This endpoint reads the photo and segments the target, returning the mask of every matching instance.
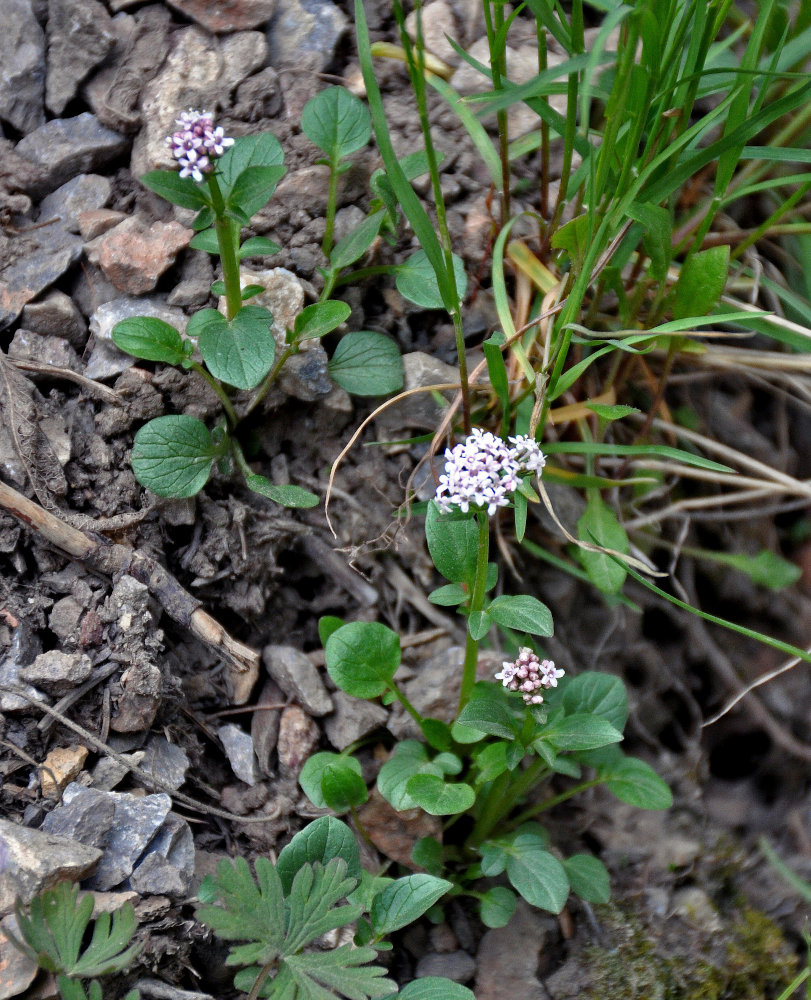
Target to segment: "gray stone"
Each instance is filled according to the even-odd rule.
[[[30,0],[3,0],[3,29],[0,33],[0,117],[22,133],[26,133],[41,126],[45,118],[43,104],[45,73],[45,35],[35,16]]]
[[[184,897],[188,894],[194,874],[195,864],[195,852],[192,832],[186,820],[174,813],[170,813],[150,844],[143,858],[135,868],[129,882],[132,888],[143,894],[149,893],[164,895],[177,899]]]
[[[142,770],[159,778],[174,789],[178,789],[184,783],[189,765],[189,758],[185,751],[177,745],[170,743],[164,736],[153,734],[146,745],[143,759],[140,766]]]
[[[40,208],[39,217],[40,221],[46,221],[58,217],[67,230],[73,233],[80,233],[79,217],[83,212],[100,209],[107,205],[110,198],[112,185],[109,179],[100,175],[83,173],[64,184],[43,199]]]
[[[124,762],[105,756],[100,759],[94,768],[92,773],[93,787],[101,791],[109,791],[116,787],[130,771]],[[120,755],[134,767],[139,766],[145,755],[145,751],[134,751],[134,753]]]
[[[87,325],[83,317],[69,296],[58,290],[52,290],[40,301],[30,303],[23,308],[21,315],[21,322],[24,327],[44,335],[54,335],[62,337],[75,347],[82,347],[87,337]]]
[[[96,379],[109,377],[121,373],[133,365],[134,359],[120,351],[111,340],[112,328],[121,320],[137,316],[149,316],[161,319],[177,328],[181,333],[185,332],[188,317],[180,310],[167,307],[160,297],[149,297],[141,298],[124,297],[102,304],[90,317],[90,329],[95,338],[93,350],[87,362],[86,373],[88,377]]]
[[[319,674],[318,670],[307,656],[295,647],[283,645],[269,645],[263,649],[263,662],[268,673],[288,696],[296,700],[311,716],[323,716],[333,709],[333,702]]]
[[[114,801],[114,822],[97,871],[87,883],[88,889],[105,890],[114,888],[130,876],[137,861],[166,818],[171,808],[171,799],[164,793],[140,796],[125,793],[107,792],[107,796]]]
[[[390,713],[382,705],[349,696],[340,690],[331,695],[335,711],[324,720],[324,727],[331,744],[340,751],[380,727],[386,725]]]
[[[38,363],[80,372],[82,367],[81,362],[75,351],[64,338],[52,336],[43,336],[21,326],[15,333],[7,352],[9,358],[21,360],[30,360]]]
[[[99,167],[125,152],[129,144],[129,140],[100,124],[94,115],[86,112],[76,117],[65,119],[53,119],[22,138],[14,149],[18,155],[40,168],[41,178],[34,183],[31,193],[38,197],[52,191],[76,175]]]
[[[487,931],[481,941],[477,955],[477,971],[475,993],[477,1000],[501,1000],[505,997],[515,997],[524,1000],[544,1000],[548,995],[537,978],[539,956],[549,932],[550,925],[548,920],[530,908],[523,900],[519,898],[516,910],[508,924],[504,927]]]
[[[255,28],[267,23],[274,14],[276,7],[276,0],[220,0],[213,4],[208,0],[167,0],[169,6],[196,21],[212,33],[226,33]]]
[[[458,983],[465,983],[471,980],[476,972],[476,962],[471,955],[461,949],[445,954],[430,953],[423,955],[419,960],[415,972],[417,978],[440,976]]]
[[[446,36],[459,41],[457,25],[453,10],[446,0],[434,0],[422,7],[422,31],[425,49],[453,67],[459,63],[459,57]],[[412,40],[416,39],[417,27],[417,11],[412,11],[406,18],[406,28]]]
[[[376,426],[382,435],[393,435],[399,438],[404,427],[412,429],[435,429],[445,410],[433,399],[431,393],[418,393],[386,409],[376,420]],[[411,352],[403,356],[404,380],[404,390],[419,388],[445,383],[458,383],[458,369],[439,360],[423,352]],[[446,398],[452,399],[453,391],[445,391]]]
[[[345,14],[330,0],[289,0],[280,4],[267,32],[271,64],[277,69],[284,65],[294,65],[301,60],[303,54],[315,54],[318,58],[317,69],[323,70],[332,61],[336,45],[347,29],[349,23]]]
[[[42,826],[44,832],[75,840],[89,847],[104,849],[114,820],[115,805],[109,793],[93,788],[85,787],[74,782],[66,787],[62,802],[45,817]]]
[[[20,675],[23,680],[38,686],[54,695],[63,695],[88,678],[92,669],[90,658],[84,653],[68,653],[57,650],[50,650],[37,656],[33,663],[20,669]]]
[[[53,606],[48,621],[49,628],[63,643],[78,630],[80,620],[84,612],[83,606],[72,596],[67,596],[57,601]]]
[[[25,991],[35,978],[39,970],[39,965],[12,944],[9,938],[9,933],[17,940],[21,940],[21,935],[15,914],[10,914],[0,922],[0,1000],[25,995]]]
[[[253,712],[251,723],[251,733],[256,759],[263,774],[269,777],[272,773],[271,756],[276,746],[279,731],[281,711],[285,698],[279,686],[273,680],[268,680],[264,685],[257,702],[258,710]],[[277,706],[273,708],[263,708],[263,706]]]
[[[83,79],[106,58],[115,41],[111,18],[104,6],[96,0],[49,0],[49,14],[47,27],[48,47],[48,65],[46,81],[46,106],[55,114],[60,115],[76,94]]]
[[[101,851],[67,838],[49,834],[0,819],[0,915],[10,913],[18,896],[25,905],[39,892],[52,887],[63,878],[74,881],[82,879],[95,868],[101,856]]]
[[[180,307],[200,307],[207,303],[211,293],[210,289],[214,279],[213,267],[209,255],[205,253],[196,252],[186,255],[180,269],[180,278],[178,282],[168,295],[166,300],[169,306]]]
[[[227,724],[220,727],[217,732],[234,774],[242,781],[251,786],[255,785],[261,780],[261,776],[254,752],[253,741],[250,735],[234,724]]]

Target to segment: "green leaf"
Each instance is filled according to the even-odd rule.
[[[303,865],[317,861],[325,864],[335,858],[342,858],[347,866],[347,875],[359,881],[361,877],[360,853],[353,833],[346,824],[334,817],[322,816],[309,824],[292,838],[289,844],[280,852],[276,866],[285,893],[289,893],[296,873]]]
[[[754,583],[774,591],[778,591],[795,583],[803,573],[799,566],[769,550],[764,549],[753,556],[741,553],[706,552],[702,550],[699,557],[715,562],[730,566],[749,577]]]
[[[479,902],[480,917],[485,926],[492,928],[504,927],[508,924],[516,908],[517,897],[511,890],[503,886],[494,886],[483,895]]]
[[[471,990],[463,985],[443,977],[422,977],[407,984],[397,995],[396,1000],[475,1000],[475,996]]]
[[[395,343],[383,334],[367,331],[357,331],[346,334],[339,343],[328,365],[329,374],[339,386],[351,394],[361,396],[381,396],[397,392],[403,387],[403,365],[400,353]]]
[[[612,406],[590,402],[586,402],[585,407],[597,414],[603,420],[608,421],[612,421],[623,418],[632,414],[641,412],[638,408],[631,406],[619,404]]]
[[[364,780],[360,773],[360,768],[354,758],[345,758],[340,763],[336,762],[328,765],[321,776],[321,788],[326,806],[337,813],[343,813],[364,803],[368,798],[368,791]],[[353,768],[352,764],[357,764],[357,768]]]
[[[399,635],[381,623],[352,622],[334,632],[328,640],[325,649],[326,666],[330,676],[339,688],[352,696],[362,698],[373,698],[379,696],[388,688],[401,659]]]
[[[295,319],[294,330],[294,340],[299,341],[323,337],[334,330],[344,322],[351,314],[351,307],[344,302],[336,300],[329,300],[322,302],[314,303],[304,308]]]
[[[385,210],[381,209],[369,215],[337,243],[330,253],[330,264],[333,270],[339,271],[358,261],[365,253],[379,233],[385,217]]]
[[[490,615],[489,610],[481,610],[479,611],[471,612],[468,618],[468,632],[473,640],[479,641],[486,636],[493,624],[494,618]]]
[[[412,777],[418,774],[442,775],[442,769],[431,761],[425,745],[415,740],[404,740],[396,745],[390,758],[382,765],[377,778],[377,788],[380,793],[396,810],[401,811],[416,808],[416,803],[407,790],[407,784]]]
[[[226,204],[229,210],[238,209],[249,219],[263,208],[271,198],[278,182],[286,171],[284,166],[276,165],[272,166],[251,166],[242,171],[234,182],[228,194]]]
[[[671,791],[667,785],[648,764],[638,758],[624,757],[605,774],[607,787],[612,794],[622,801],[641,809],[659,810],[671,808],[673,800]]]
[[[552,237],[551,243],[553,247],[565,250],[568,254],[573,265],[579,268],[582,264],[588,250],[591,225],[589,215],[585,214],[572,219],[556,230]]]
[[[443,848],[441,843],[431,836],[425,836],[416,842],[412,850],[412,862],[418,867],[423,868],[430,874],[437,874],[443,870]]]
[[[443,300],[436,274],[425,251],[420,249],[396,269],[396,287],[402,296],[423,309],[443,309]],[[467,286],[467,279],[464,269],[464,262],[454,254],[453,259],[454,274],[460,300],[464,297]]]
[[[273,241],[264,237],[252,237],[245,241],[240,247],[238,251],[238,256],[239,260],[254,256],[268,256],[273,255],[279,252],[281,247]]]
[[[284,155],[280,141],[269,131],[261,134],[236,138],[234,143],[217,162],[217,173],[226,201],[232,187],[242,172],[251,167],[260,166],[264,167],[283,165]]]
[[[215,378],[239,389],[250,389],[256,387],[272,367],[275,357],[275,343],[271,330],[273,318],[269,311],[259,306],[243,306],[230,322],[215,309],[205,309],[195,313],[189,322],[187,332],[189,336],[197,336],[199,348],[208,369]]]
[[[591,492],[586,509],[578,521],[578,537],[582,541],[624,553],[629,552],[629,541],[626,533],[613,511],[601,498],[597,492]],[[592,583],[604,594],[614,594],[620,592],[627,575],[626,566],[608,553],[577,548],[577,555]]]
[[[626,688],[621,679],[613,675],[592,671],[561,681],[562,704],[568,716],[578,713],[587,713],[605,718],[618,731],[623,732],[628,716],[628,701]]]
[[[344,809],[336,809],[328,804],[322,786],[322,781],[326,772],[330,767],[349,770],[359,777],[361,773],[360,763],[353,757],[348,757],[330,752],[319,752],[310,757],[305,763],[299,776],[299,784],[312,803],[319,808],[332,808],[337,812],[347,811],[349,805]]]
[[[407,781],[406,790],[411,799],[427,813],[438,816],[452,815],[464,812],[471,808],[475,801],[475,792],[470,785],[463,783],[446,783],[443,776],[423,773],[415,775]]]
[[[333,86],[321,91],[306,104],[302,112],[301,127],[306,136],[336,164],[343,158],[366,146],[371,135],[371,122],[369,112],[361,100],[343,87]]]
[[[572,890],[576,895],[588,902],[595,903],[606,903],[610,901],[610,878],[608,872],[602,862],[591,855],[583,854],[573,855],[562,862]]]
[[[508,857],[507,852],[501,844],[497,842],[490,842],[486,841],[478,847],[481,858],[480,868],[482,875],[486,877],[495,877],[501,874],[505,870]]]
[[[440,606],[456,606],[465,602],[469,598],[469,593],[462,587],[458,584],[448,584],[435,589],[427,596],[430,602]]]
[[[274,484],[264,476],[255,474],[246,477],[246,484],[251,491],[262,495],[285,507],[299,509],[316,507],[319,502],[319,497],[307,490],[292,484]]]
[[[375,897],[370,913],[370,918],[376,937],[382,937],[410,924],[421,916],[454,886],[451,882],[428,874],[414,874],[396,880]]]
[[[543,729],[540,739],[549,742],[559,751],[575,751],[595,749],[622,740],[622,733],[603,718],[588,714],[576,714],[565,716],[551,723]]]
[[[542,838],[536,834],[518,832],[504,848],[508,856],[506,867],[508,877],[512,885],[530,905],[556,913],[561,913],[569,893],[569,882],[563,865],[546,849]]]
[[[503,353],[501,348],[506,341],[503,333],[498,332],[483,342],[482,347],[486,361],[491,384],[501,406],[502,426],[509,426],[510,420],[510,397],[508,375]]]
[[[219,244],[215,227],[204,229],[196,234],[192,239],[189,244],[191,248],[206,252],[213,255],[219,255],[220,251]]]
[[[157,318],[144,316],[121,320],[112,329],[112,339],[119,349],[137,358],[180,366],[187,357],[182,337],[173,326]]]
[[[319,640],[324,647],[330,635],[343,625],[346,624],[344,620],[336,616],[327,615],[318,619],[318,628]]]
[[[511,768],[507,758],[507,748],[516,745],[500,741],[493,743],[489,743],[473,754],[479,773],[476,777],[476,784],[488,783]]]
[[[428,506],[425,528],[426,538],[429,552],[436,568],[444,577],[454,583],[466,583],[471,589],[475,580],[478,546],[478,530],[474,516],[458,517],[452,514],[442,514],[435,501],[431,501]]]
[[[208,205],[208,200],[205,194],[190,177],[181,178],[177,172],[157,170],[146,173],[140,178],[140,182],[146,187],[171,203],[187,209],[200,209]]]
[[[655,280],[662,281],[666,278],[672,255],[672,232],[673,226],[670,212],[658,205],[636,203],[627,207],[629,216],[644,226],[645,230],[643,245],[651,260],[650,274]]]
[[[266,291],[265,286],[257,284],[249,284],[241,288],[241,298],[243,302],[253,297]]]
[[[729,266],[730,248],[728,244],[724,244],[691,254],[684,263],[674,290],[671,308],[675,319],[687,316],[699,316],[710,313],[718,302],[727,282]]]
[[[175,498],[192,497],[204,487],[210,475],[211,463],[220,453],[210,433],[201,421],[185,415],[171,415],[157,418],[148,422],[135,435],[131,458],[132,469],[140,483],[160,496]]]
[[[521,723],[517,720],[506,692],[500,685],[488,681],[475,683],[470,699],[459,714],[457,722],[466,727],[507,740],[515,739],[521,728]]]
[[[528,595],[509,596],[504,594],[492,600],[487,610],[491,618],[499,625],[536,635],[551,636],[554,630],[552,616],[548,607],[535,598]]]
[[[434,749],[441,751],[445,751],[449,750],[453,742],[449,725],[439,720],[431,718],[423,718],[420,723],[420,727],[427,743]]]

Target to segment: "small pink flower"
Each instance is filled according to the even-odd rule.
[[[224,136],[222,127],[215,127],[212,113],[190,109],[181,113],[175,123],[177,130],[166,139],[166,143],[181,168],[180,177],[191,177],[199,183],[213,168],[213,160],[221,156],[227,148],[233,145],[235,139]]]
[[[561,669],[556,669],[553,661],[545,659],[541,661],[537,655],[528,647],[521,647],[515,661],[503,661],[501,672],[495,674],[495,679],[502,681],[503,686],[511,691],[521,693],[525,704],[542,704],[543,698],[539,691],[557,687],[557,680],[566,673]]]

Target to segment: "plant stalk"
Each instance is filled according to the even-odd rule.
[[[478,527],[478,538],[477,559],[473,590],[470,601],[470,613],[481,611],[484,602],[489,550],[489,523],[487,511],[480,511],[475,515]],[[460,685],[459,712],[465,706],[469,699],[476,680],[479,641],[473,639],[468,630],[466,641],[462,680]]]
[[[215,227],[219,248],[225,286],[226,308],[226,318],[231,321],[242,306],[242,301],[238,261],[232,221],[226,214],[226,207],[215,172],[207,174],[207,181],[212,198],[212,205],[215,215]]]
[[[222,385],[200,364],[195,361],[191,361],[191,368],[204,379],[216,394],[222,404],[232,429],[238,424],[238,418],[234,409],[231,401]]]

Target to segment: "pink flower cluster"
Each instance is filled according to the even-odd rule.
[[[220,156],[234,143],[234,139],[225,137],[222,127],[214,127],[214,121],[211,112],[190,109],[181,114],[175,122],[177,130],[165,140],[171,152],[181,166],[180,177],[191,177],[199,183],[213,168],[212,160]]]
[[[475,428],[465,441],[445,451],[445,471],[439,478],[436,500],[440,510],[446,513],[456,506],[465,514],[472,508],[487,508],[488,515],[493,515],[499,507],[508,505],[510,496],[519,488],[521,475],[530,472],[539,476],[545,464],[545,458],[536,442],[526,435],[511,437],[508,443],[490,432]]]
[[[528,705],[541,705],[544,697],[539,693],[541,689],[547,690],[557,686],[557,680],[564,675],[564,671],[556,669],[553,661],[544,659],[543,662],[529,647],[522,647],[515,661],[506,661],[502,663],[502,671],[495,674],[495,678],[502,681],[502,685],[512,691],[521,693],[524,701]]]

